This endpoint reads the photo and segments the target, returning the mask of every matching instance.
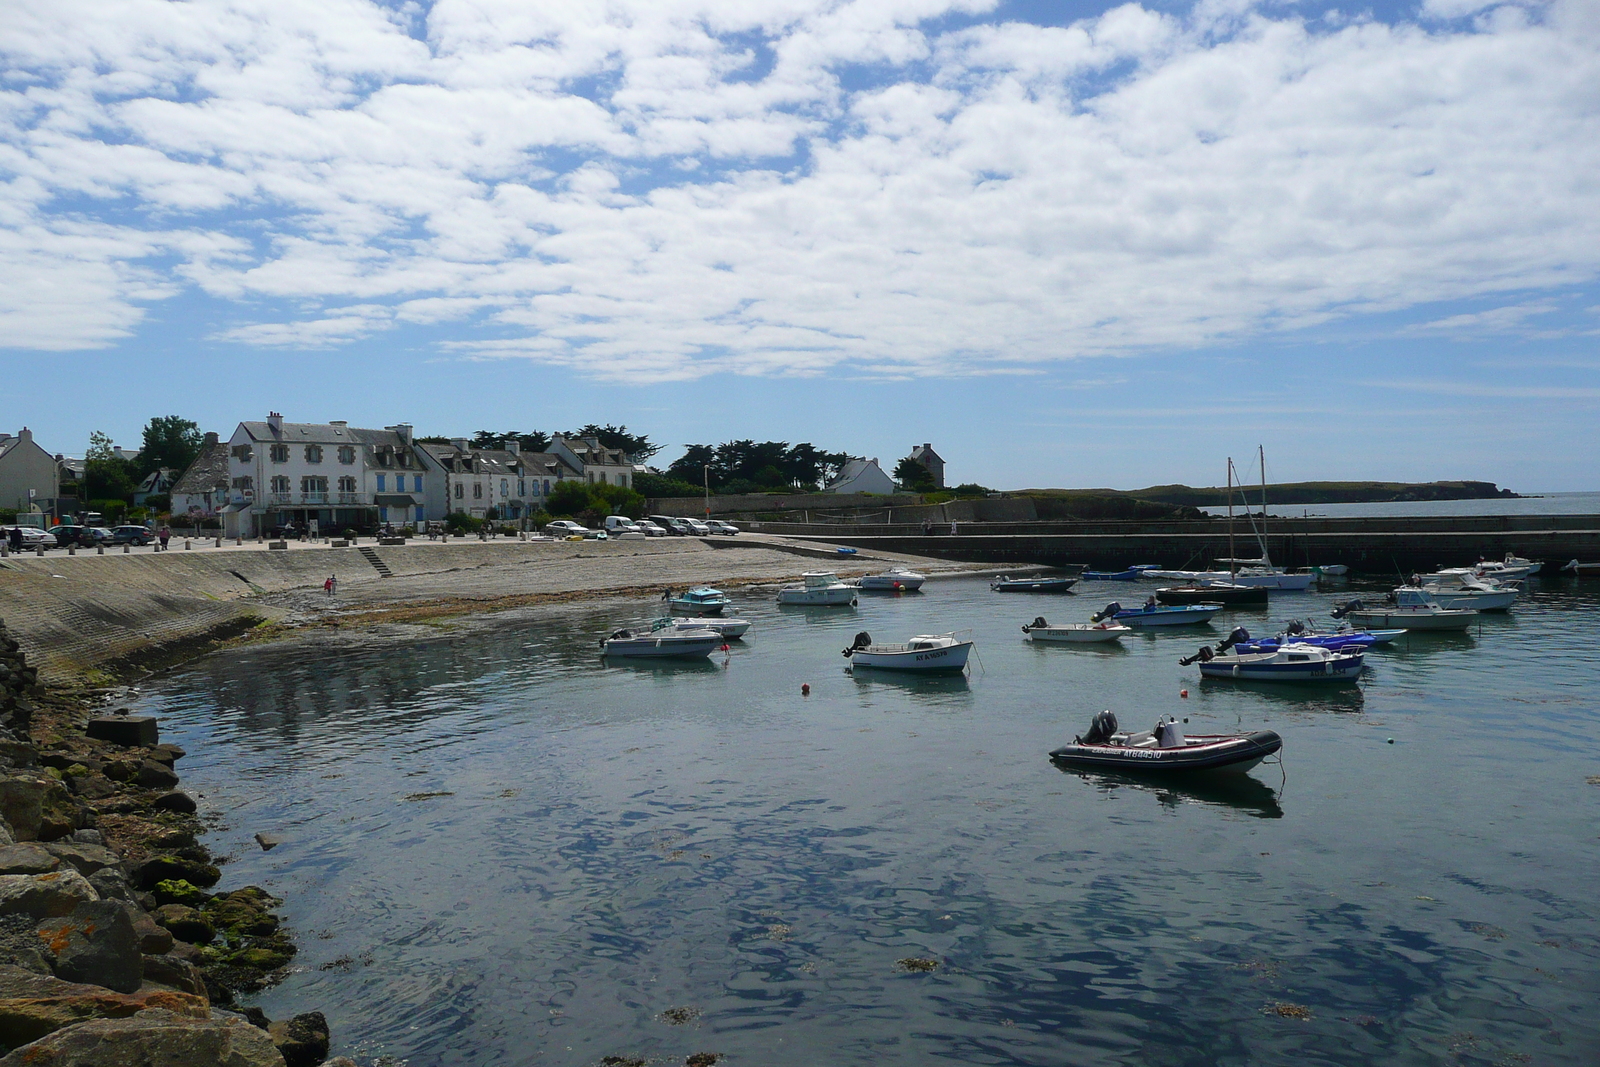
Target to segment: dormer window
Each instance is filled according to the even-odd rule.
[[[323,451],[320,445],[313,444],[305,446],[304,452],[305,460],[308,464],[321,464],[323,457]]]

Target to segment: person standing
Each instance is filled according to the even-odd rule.
[[[336,576],[331,573],[324,583],[325,594],[330,597],[334,595],[336,590]]]
[[[171,534],[170,528],[164,525],[160,529],[158,536],[160,544],[160,551],[168,551],[168,544]]]
[[[17,553],[21,553],[23,545],[23,534],[20,525],[13,527],[8,534],[8,539],[11,551]]]

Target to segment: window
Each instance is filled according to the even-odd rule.
[[[271,446],[269,450],[270,458],[273,463],[287,463],[289,460],[289,446],[282,444],[276,444]]]
[[[401,452],[397,453],[399,465],[404,468],[410,468],[411,455],[407,452]]]
[[[242,462],[250,462],[253,458],[253,449],[251,445],[247,443],[233,446],[230,451],[233,458]]]
[[[344,476],[339,478],[338,483],[338,490],[342,493],[353,493],[357,492],[357,480],[352,476]]]
[[[386,489],[386,476],[382,474],[375,475],[376,487],[377,492],[384,492]]]
[[[413,478],[413,492],[423,492],[423,479],[421,475],[415,475]]]
[[[518,478],[518,490],[517,494],[519,498],[526,498],[526,484],[525,479]]]
[[[290,482],[288,477],[280,475],[278,476],[273,476],[271,480],[271,492],[287,494],[290,490]]]
[[[235,477],[232,481],[232,485],[233,489],[246,490],[253,488],[253,478],[250,476]]]
[[[509,496],[508,487],[508,479],[502,479],[500,483],[500,493],[503,498]]]
[[[454,496],[459,499],[464,496],[464,488],[462,483],[457,482],[454,487]]]
[[[305,460],[308,464],[321,464],[323,457],[323,451],[320,445],[313,444],[305,446],[304,452]]]
[[[617,474],[617,484],[621,486],[627,486],[627,475],[623,474]]]
[[[543,481],[543,495],[548,495],[551,490],[551,483],[549,479]]]
[[[301,478],[301,492],[305,494],[323,494],[327,492],[328,481],[326,477],[316,476],[306,476]]]
[[[473,495],[475,499],[481,499],[483,495],[483,483],[475,482],[473,487],[474,491]]]
[[[338,460],[341,464],[350,465],[355,462],[355,449],[351,446],[345,445],[338,448]]]
[[[588,480],[592,485],[595,481],[595,476],[593,472],[588,472]]]

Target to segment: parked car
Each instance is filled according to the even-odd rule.
[[[705,521],[705,525],[708,526],[713,534],[731,536],[736,535],[740,532],[737,526],[724,521],[711,519]]]
[[[544,527],[545,532],[553,536],[564,538],[573,536],[588,537],[593,537],[595,532],[572,520],[553,520]]]
[[[698,536],[708,536],[712,532],[706,524],[701,520],[690,518],[686,518],[682,520],[689,528],[693,535]]]
[[[656,523],[648,519],[635,520],[634,525],[636,529],[643,533],[648,537],[663,537],[668,536],[668,531]]]
[[[56,544],[61,547],[72,545],[86,546],[104,542],[110,539],[110,531],[97,527],[65,524],[54,527],[50,532],[54,534]]]
[[[114,545],[127,544],[142,546],[150,544],[155,538],[155,534],[146,527],[139,525],[123,525],[110,530],[109,542]]]
[[[9,542],[13,530],[20,530],[23,549],[34,549],[41,545],[47,548],[55,547],[58,543],[50,532],[36,527],[28,526],[14,526],[1,531]]]
[[[671,536],[685,536],[690,532],[686,526],[682,525],[682,520],[676,517],[661,515],[646,516],[651,521],[660,526]]]

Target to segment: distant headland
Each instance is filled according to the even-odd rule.
[[[1519,494],[1490,482],[1476,481],[1440,481],[1425,483],[1362,481],[1317,481],[1309,482],[1269,484],[1266,488],[1267,499],[1274,505],[1393,502],[1518,498]],[[1225,506],[1228,501],[1228,491],[1223,487],[1191,487],[1179,484],[1158,486],[1128,491],[1108,490],[1084,490],[1088,492],[1111,494],[1162,503],[1195,507]],[[1260,486],[1234,486],[1233,497],[1235,504],[1247,502],[1259,505],[1261,494]]]

